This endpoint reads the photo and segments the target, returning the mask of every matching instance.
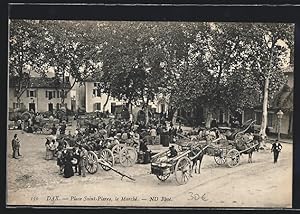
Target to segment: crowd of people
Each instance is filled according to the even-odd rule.
[[[148,145],[158,144],[162,144],[163,139],[169,142],[165,145],[169,146],[169,143],[175,143],[180,136],[188,137],[193,136],[203,137],[212,136],[216,139],[219,133],[217,126],[213,126],[211,130],[199,127],[194,127],[190,132],[184,132],[180,124],[176,127],[171,123],[166,122],[165,118],[151,118],[147,124],[143,121],[134,122],[126,119],[116,119],[110,118],[106,120],[98,115],[94,115],[89,122],[84,124],[77,122],[77,127],[74,133],[70,131],[66,134],[67,127],[65,120],[58,128],[54,123],[52,129],[52,136],[47,138],[45,144],[46,151],[45,160],[51,160],[56,159],[59,170],[59,174],[67,178],[74,176],[76,173],[85,177],[85,167],[88,151],[100,151],[106,148],[111,149],[118,144],[126,144],[135,148],[142,158],[141,162],[147,163],[150,162],[151,151],[149,150]],[[41,114],[35,113],[26,121],[29,128],[39,124],[43,118]],[[17,159],[20,154],[19,149],[21,145],[16,133],[12,141],[13,157]],[[171,156],[176,156],[177,152],[173,146],[169,147]],[[276,162],[278,157],[278,153],[273,149],[276,156]],[[75,117],[77,121],[81,118]],[[50,121],[55,118],[49,118]],[[93,123],[95,118],[97,122]]]
[[[162,135],[168,136],[169,143],[175,141],[176,132],[182,132],[181,125],[177,128],[171,123],[168,125],[164,119],[158,120],[151,120],[147,125],[142,121],[134,123],[132,121],[124,119],[113,119],[111,118],[106,121],[102,118],[98,118],[96,114],[97,123],[92,122],[94,118],[90,118],[91,121],[81,126],[79,122],[74,134],[70,131],[66,134],[66,126],[60,126],[59,130],[53,127],[51,137],[47,138],[45,145],[46,149],[45,160],[51,160],[56,158],[59,171],[64,177],[71,177],[76,173],[85,176],[85,167],[84,167],[87,157],[87,151],[100,151],[106,148],[111,149],[118,144],[125,144],[135,148],[140,158],[140,163],[146,163],[150,162],[151,152],[147,145],[160,144],[160,139]],[[175,148],[170,148],[170,150]]]

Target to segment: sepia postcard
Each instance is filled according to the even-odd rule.
[[[9,39],[7,157],[7,206],[36,206],[159,207],[203,207],[292,208],[293,134],[294,56],[294,24],[282,23],[211,22],[123,21],[45,20],[9,19]]]

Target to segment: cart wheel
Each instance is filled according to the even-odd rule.
[[[159,180],[162,181],[166,181],[170,176],[170,174],[165,174],[167,175],[156,175]]]
[[[101,156],[100,154],[101,159],[110,165],[111,167],[114,166],[115,160],[114,162],[114,157],[112,151],[109,150],[109,149],[105,149],[101,151]],[[102,164],[101,163],[101,167],[106,171],[112,170],[111,169],[111,168]]]
[[[42,133],[46,135],[50,135],[52,132],[52,128],[50,126],[46,125],[45,124],[42,128]]]
[[[214,161],[215,159],[216,164],[220,165],[224,165],[226,162],[226,158],[224,157],[218,156],[214,156]]]
[[[236,167],[239,163],[240,158],[240,154],[238,150],[234,149],[232,149],[227,153],[226,157],[226,161],[228,166],[232,168],[232,167]]]
[[[137,153],[135,149],[131,147],[123,147],[125,148],[121,149],[119,157],[120,163],[122,166],[127,167],[132,166],[137,160]]]
[[[98,158],[96,154],[92,151],[88,151],[87,161],[86,166],[87,171],[91,174],[93,174],[97,172],[98,168]]]
[[[175,168],[175,176],[176,180],[179,185],[186,184],[190,178],[191,176],[192,166],[191,168],[191,163],[190,159],[186,157],[181,157],[177,162]]]
[[[120,158],[120,152],[125,146],[121,144],[116,144],[118,145],[113,146],[112,150],[111,150],[113,154],[115,161],[115,163],[120,163],[119,156]]]
[[[23,113],[22,112],[21,117],[23,121],[27,120],[31,117],[31,113],[27,111]]]

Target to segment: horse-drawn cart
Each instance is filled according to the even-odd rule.
[[[177,156],[173,157],[169,157],[170,155],[170,150],[165,151],[152,156],[151,165],[151,174],[155,174],[160,181],[165,181],[169,178],[171,174],[174,174],[176,181],[179,185],[186,184],[189,180],[191,176],[192,168],[192,162],[200,156],[209,145],[200,146],[199,144],[194,146],[190,147],[190,149],[179,152]]]

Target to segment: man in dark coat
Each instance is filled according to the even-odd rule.
[[[177,155],[177,151],[174,146],[173,144],[170,148],[169,146],[170,153],[169,158],[176,157]]]
[[[273,152],[274,156],[274,163],[277,163],[278,158],[279,154],[280,150],[281,152],[282,146],[277,139],[276,142],[272,144],[272,147],[271,152]]]
[[[13,139],[12,142],[13,158],[18,159],[17,155],[20,156],[21,156],[19,152],[20,144],[20,142],[18,138],[17,134],[15,134]]]

